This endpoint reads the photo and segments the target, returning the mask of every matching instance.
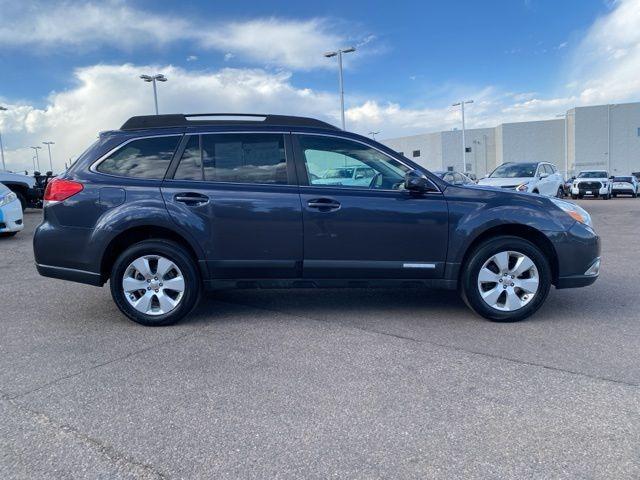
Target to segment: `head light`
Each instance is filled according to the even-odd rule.
[[[573,219],[590,227],[593,228],[592,220],[588,212],[579,206],[569,202],[555,198],[551,197],[549,199],[559,208],[573,218]]]
[[[520,192],[524,192],[528,191],[529,185],[528,181],[527,183],[523,183],[517,186],[515,190]]]
[[[0,198],[0,207],[4,206],[16,200],[17,196],[14,192],[10,192],[5,195],[1,197]]]

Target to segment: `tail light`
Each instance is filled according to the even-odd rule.
[[[45,206],[57,203],[65,200],[78,193],[83,190],[84,186],[81,183],[69,180],[53,178],[47,185],[43,198]]]

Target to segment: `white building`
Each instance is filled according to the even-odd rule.
[[[466,153],[466,166],[463,165],[462,134],[459,130],[423,134],[383,140],[384,144],[432,170],[445,170],[449,169],[472,172],[481,177],[490,172],[498,165],[509,162],[547,161],[555,164],[560,171],[568,171],[570,175],[585,169],[605,169],[615,176],[640,171],[640,103],[577,107],[566,112],[565,118],[529,122],[505,123],[493,128],[467,129],[465,133]]]

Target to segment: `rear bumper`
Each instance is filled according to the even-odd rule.
[[[47,265],[40,264],[36,264],[37,271],[41,275],[47,277],[65,280],[97,286],[102,286],[101,274],[92,272],[70,268]]]
[[[585,287],[593,284],[598,279],[598,275],[592,276],[579,275],[581,276],[574,276],[564,277],[558,278],[555,285],[557,289],[574,288]]]

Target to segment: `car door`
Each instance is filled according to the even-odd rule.
[[[184,231],[191,232],[203,247],[209,272],[213,278],[288,278],[301,276],[302,249],[303,241],[301,208],[295,171],[290,150],[290,135],[282,133],[244,132],[235,133],[213,132],[186,135],[162,186],[162,193],[167,207],[173,219]]]
[[[546,164],[539,164],[538,168],[538,172],[536,177],[537,179],[537,188],[539,193],[543,195],[549,195],[550,186],[550,182],[552,181],[550,174],[551,173]]]
[[[304,235],[303,278],[438,278],[443,276],[448,237],[448,213],[446,201],[434,184],[432,192],[418,195],[403,190],[404,176],[411,168],[379,150],[372,144],[335,135],[299,134],[293,135],[293,140],[303,213]],[[351,168],[368,167],[375,172],[366,186],[337,181],[330,185],[322,180],[322,172],[346,167]]]

